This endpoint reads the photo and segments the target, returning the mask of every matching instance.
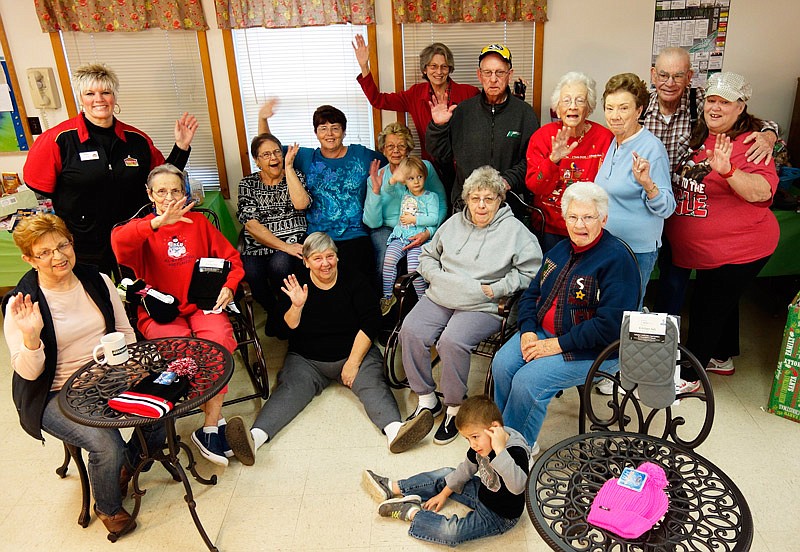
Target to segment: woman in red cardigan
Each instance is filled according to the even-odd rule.
[[[422,158],[433,163],[446,189],[449,199],[454,177],[454,170],[452,166],[440,166],[426,150],[425,132],[431,120],[431,108],[429,102],[433,100],[437,104],[455,105],[478,94],[480,90],[473,85],[456,83],[450,78],[450,74],[455,70],[453,54],[447,46],[441,43],[434,43],[423,49],[420,55],[420,68],[425,82],[414,84],[406,90],[395,93],[381,93],[370,71],[369,64],[369,52],[363,35],[356,35],[354,47],[356,57],[362,71],[357,79],[370,104],[377,109],[406,112],[410,114],[419,136],[420,154]]]

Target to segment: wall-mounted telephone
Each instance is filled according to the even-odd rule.
[[[29,86],[34,105],[34,107],[42,109],[56,109],[60,108],[60,99],[56,85],[56,80],[52,68],[41,67],[39,68],[28,68],[27,73]]]

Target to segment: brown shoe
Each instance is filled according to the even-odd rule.
[[[105,514],[98,510],[95,504],[94,510],[97,516],[104,524],[109,533],[114,533],[117,537],[133,531],[136,527],[136,523],[125,509],[121,508],[116,514],[112,515]]]

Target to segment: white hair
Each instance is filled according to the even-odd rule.
[[[592,114],[596,107],[596,81],[583,72],[572,71],[563,75],[559,80],[555,87],[551,96],[551,108],[556,112],[560,99],[561,90],[566,86],[572,84],[581,84],[587,88],[587,96],[588,114]]]
[[[593,202],[600,217],[603,218],[608,215],[608,206],[609,200],[607,192],[600,186],[592,182],[577,182],[568,186],[562,196],[561,206],[562,210],[562,215],[564,218],[572,201],[577,201],[583,203]]]

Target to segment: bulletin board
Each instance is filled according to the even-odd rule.
[[[0,153],[17,153],[28,150],[32,140],[27,123],[27,116],[21,101],[21,96],[19,86],[11,57],[10,49],[3,24],[0,17],[0,64],[2,68],[0,75]]]
[[[652,66],[660,50],[667,47],[680,47],[686,49],[690,55],[691,67],[694,72],[691,87],[704,87],[709,77],[713,74],[721,71],[725,47],[731,0],[656,0],[652,56]]]

